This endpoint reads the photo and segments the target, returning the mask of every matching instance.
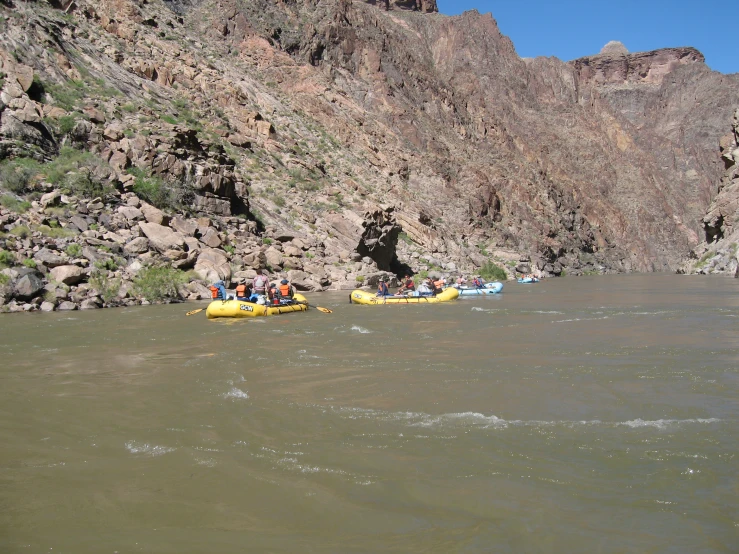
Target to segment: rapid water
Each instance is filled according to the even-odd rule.
[[[663,275],[562,278],[528,286],[509,282],[500,296],[466,298],[444,305],[350,306],[347,292],[307,295],[312,303],[333,309],[250,320],[208,321],[203,313],[186,317],[193,304],[49,314],[0,315],[0,553],[404,552],[737,553],[739,542],[739,281],[730,278]]]

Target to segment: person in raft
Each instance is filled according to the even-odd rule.
[[[252,295],[251,287],[247,285],[245,280],[242,280],[237,286],[235,290],[235,294],[236,300],[243,301],[249,301]]]
[[[294,289],[287,279],[282,279],[278,288],[277,286],[277,296],[279,300],[279,303],[286,304],[292,303],[295,292]]]
[[[416,289],[415,284],[410,275],[406,275],[403,279],[402,284],[398,291],[398,294],[409,293],[414,292]]]
[[[441,277],[439,279],[435,280],[433,280],[433,284],[434,294],[438,294],[442,292],[444,287],[446,286],[446,279],[445,279]]]
[[[228,300],[227,292],[226,290],[224,281],[220,280],[211,285],[210,288],[212,295],[212,300],[220,300],[224,301]]]
[[[477,276],[474,279],[473,283],[475,287],[475,288],[480,289],[484,287],[484,281],[481,277]]]
[[[389,296],[391,295],[388,288],[384,277],[380,277],[378,285],[378,289],[376,295],[378,297],[382,297]]]
[[[433,282],[430,278],[426,278],[419,286],[417,290],[419,296],[433,296],[434,294]]]
[[[256,275],[253,280],[252,285],[253,294],[263,296],[267,294],[267,290],[269,285],[268,271],[264,268],[261,273]]]

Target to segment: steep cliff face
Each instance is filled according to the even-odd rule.
[[[221,0],[160,1],[80,0],[54,8],[29,2],[5,13],[0,44],[6,79],[2,87],[0,157],[53,159],[66,144],[95,152],[105,164],[96,170],[126,203],[141,184],[139,173],[158,177],[186,194],[191,212],[223,218],[216,226],[232,250],[218,254],[251,270],[263,267],[304,272],[305,288],[354,286],[357,280],[392,267],[473,271],[491,259],[512,268],[522,259],[544,274],[674,270],[704,236],[702,221],[723,171],[715,145],[739,99],[739,76],[712,73],[694,48],[677,48],[634,54],[613,46],[600,55],[565,63],[555,59],[520,59],[491,16],[470,12],[452,18],[438,14],[434,0],[292,0],[288,2]],[[192,231],[203,250],[205,231]],[[138,227],[127,225],[128,238],[136,238]]]
[[[680,271],[686,273],[717,274],[729,274],[739,278],[739,260],[737,256],[739,244],[739,185],[739,108],[734,113],[729,133],[721,138],[719,145],[720,158],[725,168],[718,185],[718,193],[711,203],[702,221],[704,233],[703,241],[691,253],[691,257]]]

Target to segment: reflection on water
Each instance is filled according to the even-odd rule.
[[[444,552],[735,552],[738,543],[739,353],[737,282],[731,279],[651,275],[559,279],[532,285],[507,284],[503,294],[429,306],[359,306],[347,304],[345,293],[320,295],[320,303],[334,310],[247,321],[210,321],[198,316],[184,317],[189,305],[50,314],[19,314],[0,318],[3,363],[0,372],[0,551],[5,552]]]

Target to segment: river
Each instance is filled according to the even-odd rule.
[[[435,552],[558,553],[737,553],[739,540],[739,281],[719,276],[629,275],[551,279],[531,286],[508,282],[500,295],[436,305],[350,306],[347,292],[306,295],[312,303],[332,309],[250,320],[207,321],[204,312],[187,317],[194,304],[43,314],[0,315],[0,553],[28,553]]]

